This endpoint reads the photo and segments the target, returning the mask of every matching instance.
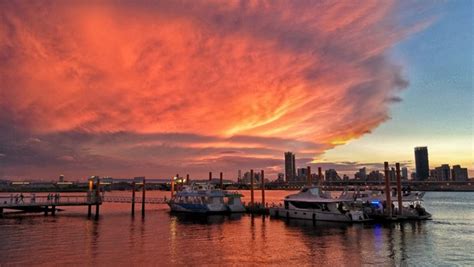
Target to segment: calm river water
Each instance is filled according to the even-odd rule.
[[[135,218],[130,217],[130,205],[106,203],[101,209],[100,221],[86,219],[86,208],[67,208],[54,217],[40,215],[0,218],[0,265],[102,265],[157,265],[162,266],[185,265],[281,265],[286,266],[309,265],[355,266],[366,265],[390,266],[406,265],[429,266],[435,265],[474,266],[474,193],[428,192],[425,196],[425,206],[433,215],[433,221],[385,224],[363,224],[320,223],[313,225],[311,221],[288,221],[266,217],[244,215],[196,217],[170,215],[166,205],[148,205],[145,219],[140,216],[139,206]],[[276,201],[289,193],[288,191],[267,191],[267,201]],[[151,191],[146,196],[161,196],[170,193]],[[126,192],[114,192],[109,194],[131,194]]]

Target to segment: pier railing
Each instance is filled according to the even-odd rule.
[[[138,203],[142,203],[142,197],[138,197],[132,198],[134,197],[118,196],[104,196],[103,198],[103,202],[116,203],[132,203],[134,199],[135,201],[133,202]],[[145,203],[148,204],[166,204],[166,198],[145,198]]]
[[[52,196],[25,196],[22,198],[19,196],[0,196],[0,207],[5,208],[11,207],[32,206],[47,206],[75,205],[90,205],[101,204],[103,199],[94,195],[86,195],[88,196],[80,195],[72,195],[55,197],[54,195]]]

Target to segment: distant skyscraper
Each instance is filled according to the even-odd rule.
[[[429,168],[428,151],[427,147],[415,147],[415,155],[416,175],[417,180],[421,180],[419,181],[427,180],[429,176]]]
[[[434,171],[434,176],[433,178],[438,181],[447,181],[451,180],[451,172],[450,167],[448,164],[444,164],[439,167],[436,167]]]
[[[403,167],[401,171],[401,177],[403,180],[407,180],[408,178],[408,171],[407,167]]]
[[[295,156],[292,152],[285,152],[285,177],[287,182],[290,181],[294,181],[296,176]]]
[[[452,180],[457,181],[467,181],[468,179],[468,169],[466,168],[461,168],[461,166],[459,165],[454,165],[452,169]]]

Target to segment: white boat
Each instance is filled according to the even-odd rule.
[[[344,190],[338,198],[342,200],[352,201],[354,205],[357,205],[364,208],[365,213],[374,218],[384,215],[385,201],[386,203],[386,196],[382,190],[350,191]],[[431,219],[432,215],[425,210],[422,206],[423,198],[425,192],[413,191],[415,192],[407,191],[402,192],[402,210],[401,215],[398,209],[398,200],[396,192],[392,190],[391,197],[393,210],[400,218],[413,219]]]
[[[240,200],[241,195],[237,193],[230,193],[226,191],[212,188],[212,186],[207,184],[203,185],[198,185],[194,184],[190,186],[185,186],[182,190],[178,192],[167,202],[172,212],[181,212],[203,214],[208,214],[232,212],[244,212],[245,208]]]
[[[225,203],[227,206],[228,210],[232,213],[241,213],[246,211],[246,210],[241,200],[242,194],[241,194],[237,192],[226,192],[225,190]]]
[[[319,187],[304,187],[301,191],[295,194],[285,197],[284,202],[284,206],[274,206],[269,209],[270,215],[276,217],[292,218],[297,219],[306,219],[316,221],[354,222],[362,222],[370,220],[362,209],[352,207],[349,201],[342,199],[334,199],[326,193],[321,191]]]

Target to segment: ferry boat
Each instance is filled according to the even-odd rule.
[[[334,199],[328,194],[324,192],[318,187],[304,187],[300,192],[285,197],[283,207],[274,206],[269,209],[270,216],[300,219],[306,219],[316,221],[352,222],[363,222],[371,220],[363,211],[362,209],[353,207],[349,204],[352,202],[342,199]]]
[[[190,186],[185,186],[182,190],[178,192],[167,202],[172,212],[181,212],[203,214],[230,213],[243,212],[246,210],[245,209],[240,199],[242,195],[238,193],[232,193],[222,190],[212,188],[210,184],[200,185],[194,184]]]

